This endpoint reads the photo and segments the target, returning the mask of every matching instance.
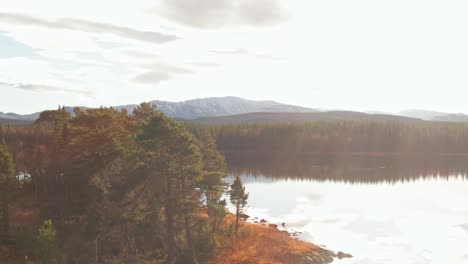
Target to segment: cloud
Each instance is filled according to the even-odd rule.
[[[134,58],[143,59],[159,59],[159,56],[151,52],[145,50],[133,49],[125,49],[121,51],[123,54]]]
[[[162,0],[161,5],[157,8],[152,9],[152,12],[162,16],[167,19],[187,26],[198,28],[220,28],[228,26],[268,26],[278,24],[285,21],[288,16],[285,11],[281,6],[279,0],[202,0],[198,1],[188,0]]]
[[[193,65],[201,67],[208,68],[219,67],[220,65],[220,64],[213,62],[195,62],[191,64],[193,64]]]
[[[468,235],[468,223],[464,223],[466,224],[459,225],[458,227],[462,228]]]
[[[253,53],[243,48],[238,48],[240,49],[232,50],[211,50],[210,52],[222,55],[239,55],[252,56],[258,59],[275,60],[284,60],[284,58],[278,57],[273,56],[265,54],[261,54]]]
[[[166,72],[170,74],[191,74],[195,72],[190,69],[185,68],[183,67],[170,65],[164,64],[154,63],[151,63],[147,64],[142,64],[141,66],[146,68],[156,70],[154,71]]]
[[[35,84],[19,83],[1,82],[0,80],[0,86],[12,87],[15,88],[28,91],[41,92],[58,92],[71,93],[84,96],[87,97],[93,97],[93,93],[92,91],[84,90],[78,90],[61,87],[47,85]]]
[[[101,34],[106,33],[115,35],[121,37],[145,42],[156,43],[163,43],[177,40],[179,37],[152,31],[141,31],[131,28],[104,23],[95,22],[81,19],[66,18],[55,20],[47,20],[40,18],[20,14],[0,13],[0,22],[26,25],[31,26],[78,31],[90,33]]]
[[[161,82],[170,80],[175,78],[177,75],[192,74],[195,72],[191,69],[180,66],[178,66],[162,63],[146,62],[141,63],[137,63],[138,67],[145,69],[147,71],[138,75],[132,79],[135,82],[145,84],[157,84]],[[133,54],[138,57],[141,54]]]
[[[211,52],[219,54],[230,55],[248,55],[249,53],[249,51],[241,48],[242,49],[232,50],[212,50]]]
[[[133,78],[134,82],[145,84],[157,84],[161,82],[170,80],[175,78],[176,75],[189,74],[195,73],[190,69],[184,68],[182,67],[163,64],[153,63],[155,64],[150,64],[140,65],[143,67],[149,69],[149,71],[144,73],[140,74]]]
[[[145,84],[157,84],[164,81],[170,80],[174,78],[173,76],[167,73],[163,72],[149,71],[136,76],[133,80],[135,82]]]

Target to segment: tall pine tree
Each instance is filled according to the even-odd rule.
[[[15,182],[14,177],[14,163],[11,155],[5,142],[0,145],[0,225],[0,239],[7,241],[10,239],[10,224],[9,213],[10,199]]]
[[[249,194],[245,191],[245,187],[242,182],[241,177],[237,176],[234,182],[231,186],[231,190],[229,191],[231,203],[235,206],[236,210],[235,232],[236,236],[237,237],[239,226],[239,221],[241,214],[243,214],[244,210],[247,205],[247,202]]]

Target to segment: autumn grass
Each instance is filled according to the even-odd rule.
[[[293,262],[295,258],[303,255],[317,247],[313,244],[291,238],[288,233],[265,225],[249,223],[243,223],[239,231],[238,237],[232,241],[224,241],[224,247],[218,253],[214,261],[210,264],[280,264]],[[229,225],[233,220],[234,216],[230,215],[226,217],[226,224]]]

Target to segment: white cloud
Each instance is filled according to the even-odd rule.
[[[468,35],[464,34],[468,29],[468,2],[459,0],[446,2],[421,0],[382,2],[369,0],[349,1],[315,1],[293,0],[284,1],[210,0],[203,1],[173,0],[100,1],[86,0],[78,2],[24,0],[20,1],[6,1],[2,6],[2,13],[24,15],[0,19],[0,30],[10,37],[33,48],[41,58],[0,59],[0,78],[11,83],[44,84],[83,90],[92,88],[96,97],[85,102],[94,105],[116,105],[157,99],[177,101],[199,97],[232,95],[254,99],[272,99],[291,104],[332,109],[397,111],[406,108],[418,108],[454,112],[468,112],[463,93],[468,85],[466,74],[468,70]],[[12,88],[0,98],[1,112],[23,107],[25,112],[42,109],[61,100],[37,93],[20,93],[36,103],[19,106],[14,100],[20,95]],[[177,41],[154,45],[159,35],[150,32],[179,37]],[[70,96],[61,94],[65,104],[81,103]],[[147,8],[156,7],[160,8],[149,13]],[[256,6],[239,7],[239,3]],[[287,14],[286,18],[275,14]]]
[[[173,41],[180,39],[176,36],[153,31],[144,31],[122,26],[106,23],[92,21],[74,18],[64,18],[56,20],[47,20],[42,18],[20,14],[4,13],[0,13],[0,22],[21,25],[25,25],[35,27],[41,27],[65,30],[77,31],[95,34],[106,34],[117,35],[115,36],[141,41],[158,44]]]
[[[244,25],[255,26],[266,26],[278,24],[284,22],[288,16],[278,0],[204,0],[197,1],[187,0],[163,0],[160,5],[153,9],[153,13],[160,15],[168,19],[185,25],[190,27],[207,28],[222,28],[226,26],[240,26]]]
[[[55,86],[49,85],[40,84],[22,83],[12,83],[0,81],[0,86],[12,87],[18,89],[35,92],[41,92],[50,93],[48,92],[57,93],[55,92],[62,93],[70,93],[84,96],[88,97],[92,97],[93,96],[93,92],[88,90],[78,90]]]

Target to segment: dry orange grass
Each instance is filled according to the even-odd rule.
[[[17,208],[12,208],[12,219],[11,221],[15,224],[25,225],[26,224],[31,224],[37,222],[37,221],[39,214],[39,210],[37,209],[23,209],[21,210]]]
[[[248,223],[243,223],[239,231],[238,239],[232,243],[226,240],[225,246],[217,255],[214,263],[218,264],[278,264],[291,263],[296,258],[317,247],[312,244],[294,239],[289,236],[287,232],[278,230],[275,228],[267,227],[263,225]],[[233,221],[233,216],[228,216],[226,220],[228,224]]]

